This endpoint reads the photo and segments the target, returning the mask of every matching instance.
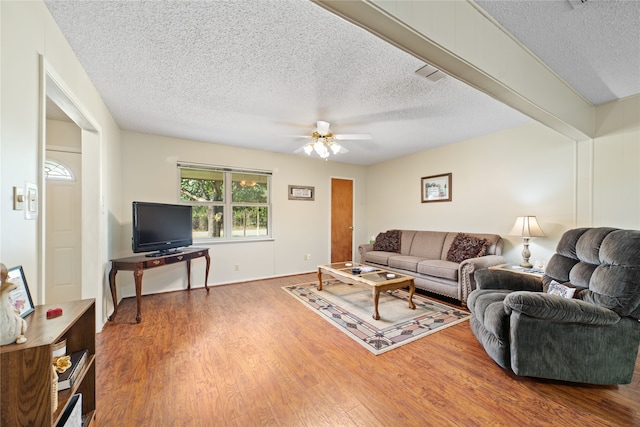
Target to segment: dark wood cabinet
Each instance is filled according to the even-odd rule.
[[[56,425],[72,395],[76,393],[82,393],[82,414],[89,419],[89,426],[95,421],[95,330],[95,299],[89,299],[48,305],[35,306],[35,311],[26,318],[28,326],[26,335],[27,342],[20,344],[11,344],[0,347],[0,426],[41,426]],[[66,350],[67,354],[84,349],[88,350],[89,357],[71,388],[57,393],[58,408],[54,408],[54,397],[52,393],[55,380],[52,376],[52,361],[53,345],[66,338]],[[62,308],[63,312],[61,316],[51,319],[46,318],[47,310],[56,307]]]
[[[144,255],[139,255],[111,260],[112,266],[109,275],[109,281],[114,309],[113,313],[108,318],[110,321],[114,319],[118,312],[117,299],[116,274],[119,270],[132,271],[134,276],[137,308],[136,320],[137,324],[141,322],[142,277],[145,270],[181,262],[186,262],[187,270],[188,289],[191,289],[190,273],[191,271],[191,260],[202,257],[206,258],[205,277],[205,281],[204,286],[208,293],[208,280],[210,265],[210,258],[208,248],[195,248],[191,247],[182,249],[178,252],[170,252],[164,255],[155,257],[151,257]]]

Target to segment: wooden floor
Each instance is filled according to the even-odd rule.
[[[378,356],[373,355],[282,290],[282,286],[316,280],[315,273],[211,288],[208,295],[204,288],[142,297],[142,323],[135,324],[135,298],[127,298],[120,303],[118,316],[97,337],[97,426],[497,426],[640,426],[640,361],[636,364],[635,377],[631,385],[609,386],[580,385],[514,377],[499,367],[488,357],[471,332],[467,321]]]

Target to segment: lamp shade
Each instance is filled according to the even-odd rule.
[[[540,227],[535,216],[521,216],[517,217],[516,221],[512,229],[509,233],[509,235],[525,237],[542,237],[546,236]]]

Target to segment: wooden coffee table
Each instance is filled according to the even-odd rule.
[[[351,262],[342,262],[318,266],[318,276],[319,284],[317,289],[321,292],[323,284],[322,279],[322,274],[327,274],[344,283],[359,285],[363,284],[372,287],[373,294],[374,308],[373,318],[379,321],[380,317],[378,310],[379,296],[381,292],[391,290],[409,287],[409,296],[408,303],[410,309],[415,309],[415,305],[412,300],[413,295],[415,291],[415,286],[413,277],[404,275],[378,268]],[[361,268],[360,274],[351,270],[355,268]],[[374,271],[367,271],[370,269]]]

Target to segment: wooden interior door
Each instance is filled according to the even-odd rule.
[[[353,180],[339,179],[332,178],[331,191],[331,262],[351,261],[353,256]]]

